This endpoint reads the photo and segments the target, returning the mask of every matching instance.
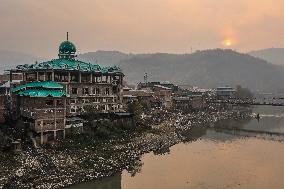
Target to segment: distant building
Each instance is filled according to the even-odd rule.
[[[4,75],[0,75],[0,84],[2,84],[8,81],[10,81],[10,75],[8,74],[2,74]],[[22,80],[23,79],[21,74],[13,74],[12,78],[13,82],[15,80]]]
[[[19,85],[19,83],[22,81],[18,80],[13,80],[12,82],[8,81],[2,82],[4,83],[0,85],[0,123],[4,123],[5,121],[5,115],[7,108],[7,103],[9,99],[10,89],[11,87]]]
[[[154,94],[155,93],[144,90],[123,90],[123,103],[126,107],[124,108],[127,109],[127,104],[128,104],[136,100],[140,101],[141,102],[148,107],[152,107],[153,105],[154,98]]]
[[[172,90],[171,88],[160,85],[154,85],[153,87],[154,95],[158,101],[159,103],[160,101],[160,107],[169,108],[172,106]]]
[[[207,107],[207,103],[205,99],[204,95],[191,95],[193,94],[186,96],[181,96],[173,97],[172,101],[173,105],[173,108],[176,109],[186,111],[190,111],[201,110]]]
[[[154,89],[154,87],[158,85],[158,86],[162,86],[165,87],[170,88],[172,92],[175,92],[179,90],[179,87],[176,85],[169,82],[162,82],[159,81],[155,82],[150,82],[144,83],[140,83],[137,85],[137,89],[139,90],[143,89],[148,88],[152,90]]]
[[[217,99],[222,100],[228,100],[236,97],[236,90],[234,88],[226,86],[227,87],[219,87],[216,89],[216,93]]]

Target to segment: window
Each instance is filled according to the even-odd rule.
[[[71,81],[72,82],[79,82],[79,74],[77,73],[70,73]]]
[[[76,104],[76,99],[70,99],[70,104]]]
[[[53,100],[46,100],[46,105],[50,106],[53,105]]]
[[[76,108],[76,106],[72,106],[70,110],[70,113],[76,113],[77,106]]]
[[[100,88],[96,88],[96,94],[100,94]]]
[[[83,88],[83,93],[84,95],[88,95],[89,93],[89,88]]]
[[[96,82],[99,83],[103,80],[102,79],[101,77],[96,77]]]
[[[89,99],[83,99],[83,104],[88,103],[89,103]]]
[[[76,88],[72,88],[72,94],[78,94],[78,89]]]
[[[47,75],[47,79],[45,80],[51,81],[52,79],[52,73],[48,72]]]
[[[91,75],[89,74],[81,74],[81,82],[86,83],[91,81]]]
[[[105,94],[108,95],[110,94],[110,92],[109,88],[106,88],[105,90]]]
[[[107,82],[107,76],[102,76],[102,82],[105,83]]]
[[[97,94],[96,95],[100,94],[100,88],[94,88],[93,90],[93,94]]]
[[[63,100],[57,100],[56,103],[57,106],[62,106],[63,104]]]

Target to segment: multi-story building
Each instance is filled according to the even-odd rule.
[[[100,65],[87,62],[80,61],[76,59],[76,48],[74,44],[69,41],[67,36],[67,41],[62,42],[59,47],[59,58],[44,62],[27,65],[18,65],[15,69],[9,70],[10,74],[10,80],[12,80],[14,74],[22,74],[22,85],[18,88],[11,90],[11,106],[9,111],[15,110],[16,116],[30,121],[31,125],[35,125],[32,129],[37,132],[39,127],[43,127],[40,131],[51,128],[47,130],[57,131],[58,127],[56,121],[52,121],[48,124],[44,124],[41,119],[35,118],[32,116],[27,116],[24,109],[28,109],[33,111],[35,116],[36,115],[42,114],[38,112],[48,112],[55,108],[60,108],[56,105],[58,100],[62,100],[64,102],[59,106],[62,106],[64,114],[64,126],[67,118],[67,120],[83,114],[86,106],[90,106],[100,113],[120,112],[122,108],[122,83],[124,75],[119,67],[101,67]],[[54,113],[47,113],[51,120],[54,119]],[[52,88],[53,91],[50,91],[49,85],[53,86],[57,85],[58,88]],[[62,96],[56,96],[61,91]],[[54,103],[50,103],[52,99]]]
[[[235,96],[236,94],[236,90],[234,88],[227,86],[223,87],[219,87],[216,89],[216,93],[217,99],[222,100],[227,100],[237,97]]]

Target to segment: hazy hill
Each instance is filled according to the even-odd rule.
[[[155,54],[131,55],[123,54],[119,53],[119,56],[114,56],[114,52],[110,52],[112,63],[116,62],[124,71],[128,82],[135,84],[143,80],[144,73],[147,72],[150,81],[161,80],[174,82],[180,84],[189,84],[202,87],[215,87],[225,85],[230,85],[234,86],[239,84],[245,87],[248,87],[254,90],[275,91],[283,91],[284,73],[284,67],[270,64],[261,59],[250,56],[250,55],[238,53],[231,50],[225,50],[218,49],[214,50],[201,51],[191,54],[183,54],[183,55],[159,53]],[[98,62],[105,64],[107,60],[102,59]],[[96,57],[91,56],[87,59],[92,60],[96,59]],[[104,56],[107,57],[108,52],[104,52]]]
[[[118,64],[121,61],[131,58],[134,55],[132,54],[127,54],[116,51],[97,51],[95,52],[90,52],[78,55],[78,59],[83,60],[81,61],[92,62],[97,63],[103,66],[109,66]]]
[[[284,67],[268,63],[262,59],[256,58],[247,54],[243,54],[229,50],[214,49],[216,50],[209,50],[201,51],[191,54],[168,54],[164,53],[148,54],[127,54],[116,51],[100,51],[87,53],[79,55],[78,59],[84,60],[90,62],[96,62],[102,65],[112,65],[117,64],[123,69],[126,76],[126,79],[129,83],[134,84],[143,81],[143,77],[146,71],[149,77],[148,81],[170,81],[179,84],[184,84],[197,86],[207,88],[211,88],[219,86],[228,85],[235,86],[239,84],[254,90],[259,90],[269,92],[280,91],[284,92]],[[0,51],[0,70],[7,69],[16,65],[35,62],[36,58],[22,53]]]
[[[265,60],[273,64],[280,65],[284,66],[284,48],[270,48],[268,49],[264,49],[256,51],[253,51],[249,53],[251,55]]]
[[[5,70],[15,67],[16,65],[23,64],[29,64],[33,63],[38,59],[30,55],[23,53],[11,51],[0,51],[0,74]]]

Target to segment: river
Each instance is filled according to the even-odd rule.
[[[187,133],[182,133],[186,138],[184,142],[173,146],[164,154],[155,155],[154,153],[145,154],[142,158],[136,172],[129,173],[125,171],[112,177],[93,182],[76,185],[68,189],[153,189],[161,188],[166,189],[185,189],[189,188],[194,189],[221,189],[226,188],[235,189],[265,189],[269,188],[278,189],[282,189],[284,185],[284,148],[284,107],[262,106],[254,107],[254,113],[260,113],[261,118],[259,121],[255,119],[237,121],[229,120],[216,123],[216,127],[223,128],[236,128],[241,129],[241,131],[204,128],[196,128]],[[272,132],[272,134],[267,134],[262,131]]]

